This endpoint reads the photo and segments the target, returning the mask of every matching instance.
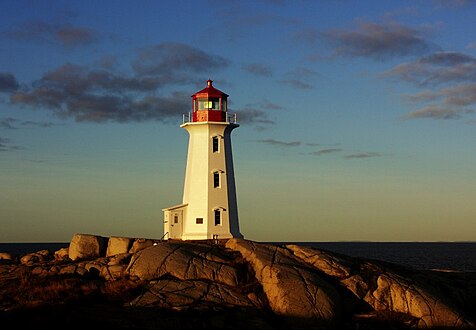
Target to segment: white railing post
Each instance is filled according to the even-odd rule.
[[[191,122],[191,112],[188,112],[188,122]]]

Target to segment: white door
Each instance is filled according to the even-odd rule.
[[[171,215],[169,220],[170,222],[170,238],[175,239],[180,239],[182,235],[183,210],[179,210],[177,211],[171,211]]]

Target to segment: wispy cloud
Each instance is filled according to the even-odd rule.
[[[366,57],[381,61],[391,58],[412,55],[420,55],[428,52],[437,47],[427,41],[421,31],[417,29],[405,26],[399,23],[391,22],[380,24],[369,22],[360,22],[355,30],[330,30],[322,33],[323,37],[334,46],[333,53],[338,56],[359,57]]]
[[[320,33],[317,29],[310,27],[306,28],[305,28],[298,31],[292,35],[293,39],[294,40],[306,43],[312,45],[316,44],[321,37],[321,31]]]
[[[384,156],[380,153],[374,152],[364,152],[362,153],[358,153],[350,154],[345,156],[346,159],[363,159],[368,158],[379,157]]]
[[[443,7],[446,9],[447,8],[453,8],[467,6],[475,3],[474,0],[433,0],[434,2]]]
[[[286,80],[281,80],[281,83],[285,84],[297,89],[304,90],[308,90],[313,88],[314,87],[310,84],[300,80],[296,79],[284,79]]]
[[[46,128],[54,126],[59,124],[51,122],[33,121],[25,121],[9,117],[5,118],[0,118],[0,128],[3,129],[10,129],[31,128]]]
[[[286,73],[284,77],[280,82],[296,89],[303,90],[307,90],[315,88],[311,83],[313,78],[318,74],[312,70],[307,68],[300,67]]]
[[[94,30],[90,28],[70,25],[71,24],[57,24],[41,21],[29,21],[10,30],[4,31],[0,34],[9,38],[22,41],[44,42],[58,44],[65,47],[69,47],[90,44],[98,39],[98,33]]]
[[[457,52],[437,52],[430,55],[422,57],[414,61],[401,64],[384,73],[382,77],[390,77],[395,78],[412,83],[419,87],[428,85],[432,86],[449,83],[460,82],[476,82],[476,58],[469,55]]]
[[[208,73],[210,68],[219,69],[223,69],[229,66],[230,62],[223,57],[216,55],[209,54],[201,50],[182,43],[163,43],[157,45],[146,47],[139,50],[137,58],[133,61],[132,66],[136,73],[141,76],[156,75],[166,77],[169,75],[168,79],[177,80],[172,74],[184,73],[190,76],[190,72],[199,73]]]
[[[249,64],[242,67],[243,70],[247,72],[257,76],[270,77],[274,74],[273,73],[272,69],[268,66],[263,64],[255,63],[253,64]]]
[[[237,119],[239,123],[245,123],[253,125],[263,125],[267,126],[276,124],[273,120],[269,118],[268,113],[262,110],[257,109],[253,108],[246,108],[240,109],[235,111],[237,115]]]
[[[402,118],[407,119],[427,118],[436,119],[458,119],[462,118],[464,114],[473,113],[472,109],[476,104],[476,58],[469,55],[457,52],[437,52],[410,62],[399,65],[384,74],[385,77],[390,77],[412,83],[417,87],[426,89],[413,95],[409,95],[405,96],[405,100],[415,103],[425,103],[420,109],[407,114]]]
[[[264,139],[260,140],[254,140],[257,142],[275,146],[289,147],[293,147],[300,146],[302,143],[299,141],[292,141],[290,142],[272,139]]]
[[[10,73],[2,72],[0,72],[0,92],[10,92],[18,89],[19,85],[14,75]]]
[[[269,110],[280,110],[284,109],[284,107],[278,104],[269,101],[265,101],[261,104],[262,108]]]
[[[322,155],[335,153],[343,151],[343,149],[337,148],[329,148],[327,149],[323,149],[313,152],[309,153],[312,155],[320,156]]]
[[[437,105],[430,105],[409,113],[402,117],[405,119],[432,118],[430,119],[460,119],[464,113],[470,113],[474,111],[465,109],[458,108],[444,107]]]
[[[476,82],[471,84],[463,84],[452,87],[446,88],[441,89],[434,92],[432,91],[427,91],[413,95],[409,96],[407,99],[413,102],[421,102],[430,101],[441,100],[444,104],[454,106],[464,106],[476,104]]]
[[[78,121],[101,122],[137,122],[153,120],[166,122],[174,118],[178,118],[181,114],[189,111],[189,93],[178,91],[173,92],[169,90],[185,84],[197,83],[198,77],[208,72],[208,67],[213,67],[217,70],[228,66],[228,61],[221,57],[208,54],[201,50],[182,44],[173,44],[167,43],[144,48],[139,51],[137,58],[133,61],[134,75],[128,75],[111,69],[88,67],[67,63],[45,74],[31,86],[11,93],[10,98],[10,103],[25,106],[40,107],[52,112],[59,118],[72,118]],[[253,116],[264,120],[265,115],[254,111]]]
[[[23,149],[22,147],[14,145],[11,144],[11,140],[9,139],[0,137],[0,152],[9,151],[11,151]]]

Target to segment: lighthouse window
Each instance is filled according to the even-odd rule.
[[[212,140],[212,150],[214,153],[219,152],[219,141],[218,137],[213,137]]]
[[[218,98],[210,98],[208,99],[199,99],[198,102],[198,110],[220,110],[220,99]]]
[[[203,224],[203,218],[196,218],[196,224]]]
[[[218,225],[221,225],[221,213],[220,209],[218,209],[214,211],[215,223],[216,227]]]
[[[213,175],[214,188],[219,188],[220,186],[220,173],[218,172],[214,172]]]

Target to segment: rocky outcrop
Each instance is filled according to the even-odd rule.
[[[107,249],[106,252],[106,256],[111,256],[119,254],[128,253],[135,239],[123,237],[110,237],[108,241]]]
[[[54,258],[57,260],[64,260],[69,259],[69,248],[62,248],[54,252]]]
[[[131,249],[130,247],[129,253],[135,253],[140,251],[144,249],[154,245],[154,244],[158,244],[159,241],[150,239],[140,238],[139,239],[135,239],[133,243]]]
[[[114,294],[115,299],[123,293],[121,303],[129,308],[120,312],[121,319],[135,311],[173,311],[182,321],[191,315],[201,315],[211,321],[205,327],[227,327],[231,329],[245,328],[264,329],[302,329],[306,328],[335,329],[476,328],[474,321],[476,312],[476,274],[422,271],[380,261],[360,259],[296,245],[279,246],[232,238],[220,245],[207,242],[160,241],[147,239],[110,238],[107,245],[107,239],[99,236],[75,234],[68,249],[57,250],[54,254],[47,251],[40,251],[0,261],[0,320],[3,310],[13,310],[14,292],[20,292],[36,304],[44,298],[49,305],[52,291],[62,288],[66,280],[80,282],[72,288],[78,287],[80,291],[91,290],[103,283],[96,295]],[[41,288],[18,289],[42,277],[47,284],[45,294],[30,298],[29,293],[41,292]],[[134,283],[134,291],[119,289],[111,290],[115,283]],[[228,320],[240,320],[231,325]],[[54,278],[60,282],[52,285]],[[159,327],[160,322],[149,327]]]
[[[182,242],[163,242],[140,251],[134,254],[127,270],[129,276],[135,276],[142,280],[152,280],[160,278],[166,275],[182,280],[195,279],[200,279],[212,281],[232,286],[237,286],[239,277],[238,271],[230,262],[232,259],[224,250],[217,247],[202,244]]]
[[[258,281],[262,286],[271,308],[276,314],[290,317],[300,322],[331,326],[339,323],[342,307],[342,300],[337,291],[313,269],[308,267],[295,258],[285,249],[275,246],[261,244],[241,239],[231,239],[226,243],[226,247],[239,252],[251,266]]]
[[[69,257],[72,261],[79,259],[91,259],[100,257],[105,255],[106,247],[106,238],[100,236],[84,234],[75,234],[72,238],[69,247]]]
[[[309,248],[288,244],[287,248],[292,251],[299,258],[316,269],[336,279],[358,298],[366,302],[376,311],[382,311],[406,314],[416,318],[420,327],[443,327],[458,328],[473,327],[476,325],[468,319],[464,312],[457,307],[457,303],[445,296],[444,292],[446,288],[445,284],[436,278],[401,266],[366,261],[362,262],[351,258]]]
[[[47,250],[42,250],[36,252],[27,254],[23,256],[20,258],[20,262],[25,265],[32,265],[38,263],[44,262],[48,259],[49,255],[49,251]]]
[[[237,288],[209,281],[185,280],[155,280],[150,282],[146,291],[130,303],[131,306],[140,307],[151,307],[172,308],[176,310],[185,309],[202,304],[210,304],[214,306],[227,307],[253,307],[252,301]]]
[[[0,260],[13,260],[13,258],[12,254],[5,252],[0,252]]]

